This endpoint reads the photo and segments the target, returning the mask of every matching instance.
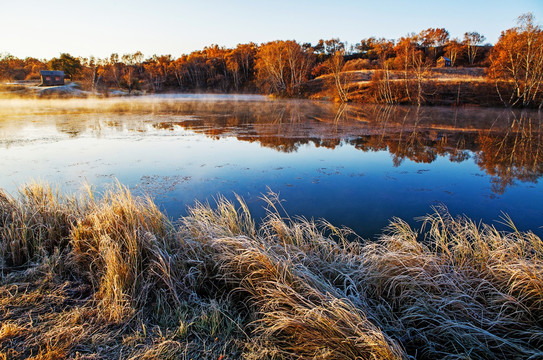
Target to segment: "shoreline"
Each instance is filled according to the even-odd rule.
[[[344,81],[344,89],[348,100],[344,103],[357,104],[426,106],[461,107],[508,108],[523,108],[518,106],[512,107],[504,103],[502,94],[497,91],[498,86],[505,92],[510,84],[504,82],[498,83],[488,80],[484,74],[485,68],[461,68],[457,69],[433,68],[432,72],[439,74],[445,70],[444,76],[438,75],[424,79],[421,84],[423,91],[420,96],[420,100],[415,96],[405,92],[405,86],[415,87],[414,79],[401,79],[402,72],[395,70],[389,86],[396,94],[394,98],[376,102],[376,92],[379,85],[372,77],[381,70],[347,71],[341,74],[346,77]],[[300,90],[296,96],[284,96],[280,94],[261,94],[255,93],[210,91],[200,92],[196,90],[187,92],[179,92],[172,89],[156,92],[134,91],[130,92],[119,89],[108,89],[100,91],[85,91],[78,82],[70,82],[64,86],[38,87],[35,82],[31,85],[26,82],[0,84],[0,99],[16,98],[21,99],[65,99],[78,98],[82,99],[111,98],[136,98],[142,96],[173,96],[184,95],[188,97],[201,95],[210,96],[236,96],[245,97],[258,96],[262,98],[279,99],[302,99],[341,103],[334,85],[330,83],[332,75],[323,75],[301,85]],[[533,104],[525,109],[541,109],[540,105]],[[469,75],[470,71],[474,71],[475,76]]]

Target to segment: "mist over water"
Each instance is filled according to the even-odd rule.
[[[515,112],[493,109],[459,109],[339,105],[309,101],[275,100],[253,95],[163,95],[133,98],[24,100],[20,99],[0,100],[0,187],[12,193],[20,185],[35,178],[59,185],[64,192],[77,192],[86,181],[100,191],[117,179],[139,194],[149,193],[173,219],[182,215],[195,200],[210,201],[220,193],[232,199],[234,192],[244,197],[257,217],[265,215],[260,197],[268,188],[280,194],[286,210],[292,215],[327,219],[336,225],[347,225],[366,238],[379,233],[392,217],[400,217],[415,225],[414,218],[431,211],[431,206],[445,204],[453,214],[461,214],[500,226],[496,221],[505,213],[509,214],[521,230],[532,230],[541,236],[543,221],[543,189],[539,181],[543,171],[543,133],[541,116],[534,112]]]

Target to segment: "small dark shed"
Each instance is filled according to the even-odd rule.
[[[437,61],[437,67],[450,67],[452,63],[451,60],[451,59],[441,56]]]
[[[41,79],[41,85],[43,86],[47,86],[64,85],[64,79],[65,75],[63,71],[40,71]]]

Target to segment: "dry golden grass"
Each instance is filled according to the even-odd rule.
[[[150,199],[133,197],[129,190],[119,185],[99,197],[89,191],[79,198],[65,197],[41,183],[22,187],[17,199],[0,192],[1,275],[0,282],[0,359],[155,359],[197,358],[216,359],[329,359],[542,358],[543,339],[543,241],[532,233],[521,233],[509,222],[512,231],[505,233],[463,218],[453,218],[442,208],[424,217],[421,229],[413,229],[400,219],[394,219],[378,242],[365,242],[347,229],[286,216],[276,195],[265,196],[269,215],[257,227],[242,199],[234,203],[220,197],[214,205],[196,203],[175,226]]]
[[[2,239],[0,246],[0,260],[8,266],[22,266],[31,262],[43,260],[57,250],[62,250],[67,244],[72,225],[81,214],[83,210],[75,197],[60,197],[58,190],[54,190],[48,185],[40,183],[32,183],[21,188],[19,198],[15,199],[0,189],[0,235]]]
[[[153,268],[154,263],[164,261],[159,250],[162,245],[172,242],[173,226],[150,199],[134,199],[127,189],[119,185],[115,191],[107,191],[100,203],[91,202],[85,215],[73,228],[71,234],[71,243],[73,260],[82,275],[89,279],[97,291],[96,298],[100,300],[99,307],[103,309],[102,314],[110,320],[120,321],[133,314],[135,308],[146,303],[149,291],[154,284],[150,279],[156,272]]]
[[[2,324],[0,328],[0,342],[2,342],[15,337],[20,336],[25,334],[26,330],[25,328],[21,326],[14,322],[7,321]]]

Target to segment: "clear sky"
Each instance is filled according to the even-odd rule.
[[[539,24],[543,23],[543,0],[387,0],[208,0],[193,1],[181,0],[93,0],[0,0],[0,53],[10,53],[18,57],[30,56],[49,59],[65,52],[78,56],[108,57],[113,51],[120,54],[141,51],[147,56],[155,54],[170,54],[176,57],[211,44],[232,47],[239,43],[255,42],[259,43],[280,39],[293,39],[301,43],[337,37],[352,44],[371,36],[395,39],[412,32],[417,32],[430,27],[445,27],[453,37],[461,37],[465,31],[476,31],[486,36],[487,42],[496,43],[501,31],[515,26],[517,16],[531,11]]]

